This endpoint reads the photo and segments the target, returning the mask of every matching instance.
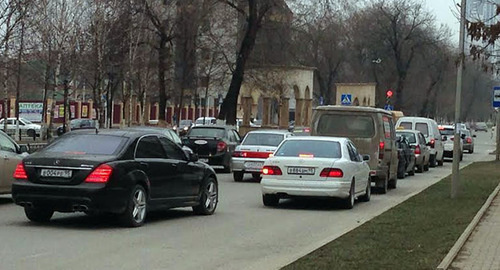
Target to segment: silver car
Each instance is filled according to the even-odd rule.
[[[232,166],[234,181],[238,182],[242,181],[245,173],[251,173],[254,179],[260,180],[262,167],[266,159],[273,154],[279,144],[286,138],[294,135],[287,130],[260,130],[258,131],[252,131],[247,133],[241,144],[236,147],[232,157]]]
[[[420,173],[424,172],[429,170],[430,157],[430,153],[429,148],[426,143],[425,137],[420,131],[416,130],[397,130],[396,132],[397,136],[404,136],[408,140],[410,147],[414,150],[415,156],[415,161],[416,171]]]
[[[13,176],[16,170],[17,165],[19,164],[24,157],[28,156],[27,149],[26,145],[20,146],[12,139],[7,135],[4,132],[0,131],[0,166],[1,170],[0,179],[0,194],[4,194],[11,193],[11,189],[14,178]]]

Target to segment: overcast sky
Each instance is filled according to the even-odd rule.
[[[441,24],[445,24],[451,29],[453,34],[452,41],[454,43],[458,43],[459,22],[457,17],[455,13],[458,12],[456,4],[457,0],[425,0],[428,10],[433,13],[436,17],[437,22]]]

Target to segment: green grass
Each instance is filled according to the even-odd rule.
[[[461,171],[460,180],[460,197],[454,200],[450,199],[450,193],[451,177],[446,178],[417,195],[366,223],[354,230],[283,268],[288,270],[293,269],[435,269],[460,236],[500,181],[500,162],[479,162],[471,165]]]

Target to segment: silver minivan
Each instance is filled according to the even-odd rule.
[[[438,126],[437,122],[433,119],[421,117],[402,117],[397,121],[396,126],[397,129],[413,130],[417,130],[423,133],[427,144],[430,148],[430,167],[441,166],[443,165],[444,155],[444,146]]]

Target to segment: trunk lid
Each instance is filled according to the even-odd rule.
[[[314,181],[327,180],[329,177],[320,177],[321,171],[326,168],[331,168],[335,166],[335,162],[340,159],[324,158],[312,158],[290,157],[273,157],[266,162],[266,166],[278,166],[282,172],[282,175],[273,175],[269,177],[280,179],[303,181]],[[309,172],[300,172],[303,168],[308,168]],[[311,173],[310,169],[315,170]]]

